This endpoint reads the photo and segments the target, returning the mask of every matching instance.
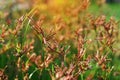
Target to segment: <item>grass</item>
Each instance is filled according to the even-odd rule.
[[[75,5],[71,5],[71,3],[65,3],[66,5],[61,1],[58,5],[62,5],[60,7],[55,5],[51,5],[51,3],[47,3],[43,2],[38,3],[32,6],[33,10],[15,11],[9,14],[13,15],[1,16],[0,29],[0,80],[120,80],[120,67],[119,63],[120,59],[119,49],[120,41],[119,36],[120,38],[119,31],[119,21],[120,17],[119,13],[120,11],[118,8],[120,5],[118,4],[103,4],[103,6],[99,6],[96,4],[91,4],[89,7],[89,2],[81,0],[82,4],[78,4],[77,1],[73,3]],[[4,9],[0,14],[0,15],[4,15]],[[36,5],[38,6],[38,4],[42,6],[36,8]],[[24,14],[26,16],[19,17]],[[7,22],[9,18],[11,22]],[[116,18],[110,18],[111,16]],[[28,13],[23,13],[28,11]],[[21,14],[18,13],[21,12]]]
[[[89,7],[89,11],[93,14],[98,15],[102,15],[103,14],[107,16],[108,18],[112,16],[119,20],[120,19],[120,15],[119,14],[120,10],[117,8],[120,7],[120,6],[119,2],[118,4],[116,3],[112,3],[110,4],[105,4],[101,6],[96,5],[98,4],[93,4]]]

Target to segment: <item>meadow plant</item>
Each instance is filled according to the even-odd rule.
[[[94,14],[90,14],[88,8],[90,4],[90,0],[75,0],[77,1],[72,0],[67,3],[62,2],[64,0],[61,0],[61,4],[62,6],[58,6],[55,4],[57,4],[55,0],[52,1],[54,1],[54,5],[53,6],[50,0],[35,0],[39,2],[36,2],[33,0],[34,5],[33,3],[32,5],[33,9],[28,13],[21,17],[15,22],[13,27],[9,27],[11,26],[4,23],[0,25],[0,64],[0,80],[95,80],[93,79],[102,80],[110,80],[111,76],[115,77],[114,72],[114,65],[112,59],[115,53],[114,44],[117,39],[118,35],[118,21],[117,21],[112,17],[108,20],[107,20],[105,15],[103,15],[95,16]],[[40,6],[38,5],[41,4]]]

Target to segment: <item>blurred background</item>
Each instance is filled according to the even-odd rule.
[[[56,3],[56,5],[59,4],[59,5],[64,4],[67,0],[64,2],[64,0],[0,0],[0,6],[1,4],[0,9],[1,14],[3,12],[1,11],[7,12],[5,13],[10,12],[18,11],[19,12],[20,11],[19,15],[20,14],[23,12],[25,11],[23,10],[29,10],[30,9],[37,4],[40,6],[41,3],[46,3],[46,5],[49,4],[55,5]],[[110,6],[107,8],[112,8],[113,9],[116,5],[116,11],[120,9],[117,9],[117,8],[120,4],[119,5],[120,1],[120,0],[91,0],[91,2],[92,2],[90,6],[92,6],[93,4],[94,8],[96,8],[98,4],[98,6],[103,6],[105,4]],[[73,2],[73,0],[68,1],[71,2]],[[2,17],[4,16],[0,15]],[[95,4],[97,5],[94,5]]]
[[[61,0],[0,0],[0,18],[2,18],[3,20],[8,22],[9,23],[11,22],[11,18],[13,20],[27,13],[32,9],[37,6],[38,8],[39,6],[40,10],[44,10],[49,7],[52,6],[51,8],[53,7],[57,9],[58,6],[60,8],[58,9],[63,8],[64,8],[63,5],[66,6],[64,5],[68,6],[64,3],[68,2],[66,1],[71,2],[69,3],[74,4],[74,0],[69,0],[71,1],[65,0],[67,1]],[[119,13],[120,11],[119,6],[120,8],[120,0],[92,0],[90,4],[89,11],[90,12],[96,15],[102,14],[107,15],[107,17],[113,16],[118,19],[120,19],[119,17],[120,17]]]

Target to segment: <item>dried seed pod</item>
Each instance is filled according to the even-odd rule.
[[[0,80],[8,80],[8,76],[4,74],[4,70],[1,70],[0,68]]]

